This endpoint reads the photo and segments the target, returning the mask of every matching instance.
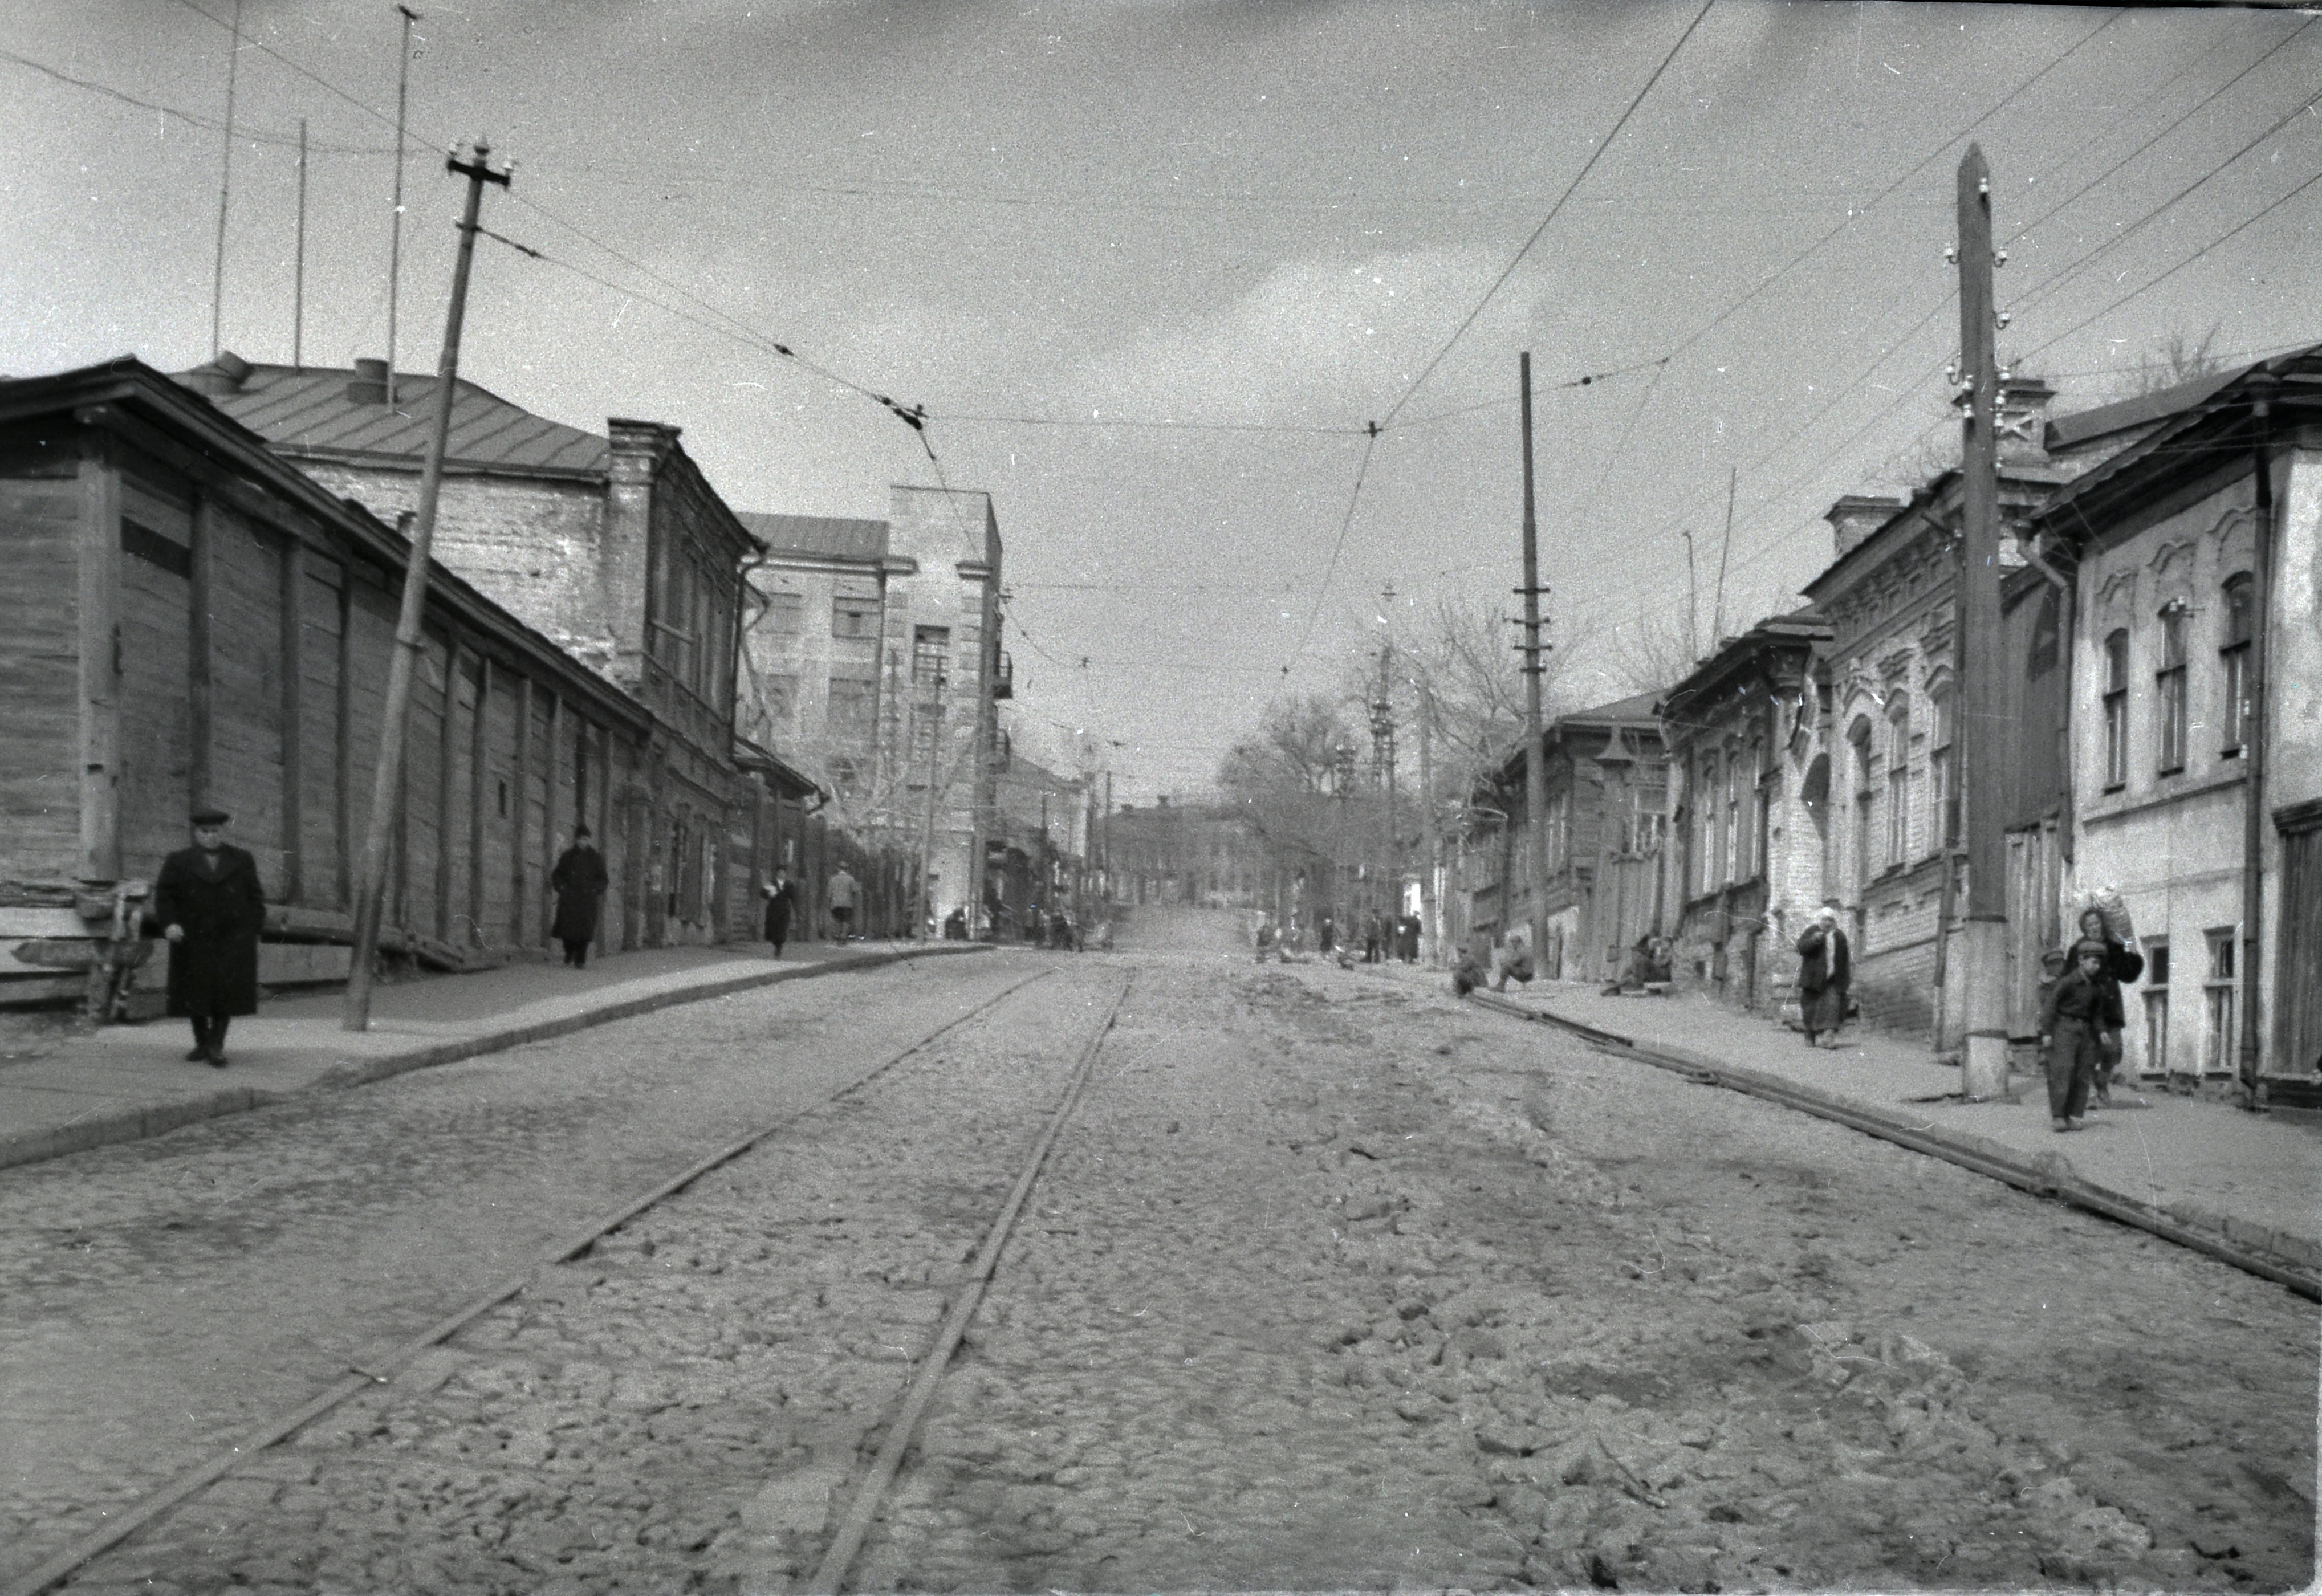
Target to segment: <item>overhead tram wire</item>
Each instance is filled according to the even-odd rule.
[[[225,121],[136,96],[95,80],[78,77],[15,52],[0,48],[0,58],[58,82],[134,107],[170,117],[200,130],[215,132],[227,131]],[[300,145],[297,134],[260,132],[238,121],[233,130],[237,141],[296,149]],[[362,146],[309,141],[309,153],[384,157],[395,153],[392,146]]]
[[[1386,412],[1380,424],[1391,424],[1504,286],[1618,136],[1715,4],[1715,0],[1703,0],[1702,5],[1602,140],[1598,141],[1578,172],[1449,337]]]
[[[1377,423],[1369,424],[1348,501],[1330,554],[1299,640],[1289,659],[1278,670],[1286,682],[1292,670],[1307,649],[1351,527],[1381,428]]]

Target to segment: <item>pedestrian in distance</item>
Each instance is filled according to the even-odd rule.
[[[1363,962],[1367,963],[1382,962],[1385,940],[1385,926],[1382,916],[1374,910],[1367,917],[1365,924]]]
[[[1502,953],[1496,982],[1496,990],[1504,994],[1511,978],[1527,986],[1534,980],[1536,972],[1528,943],[1521,937],[1510,939]]]
[[[946,917],[943,924],[944,940],[950,941],[965,942],[970,940],[965,906],[955,906]]]
[[[1316,946],[1318,953],[1328,954],[1334,949],[1336,929],[1332,917],[1326,914],[1319,917],[1316,927]]]
[[[785,866],[777,866],[772,879],[763,887],[765,902],[763,926],[764,938],[772,944],[774,958],[781,959],[788,938],[796,902],[796,889]]]
[[[551,884],[557,895],[558,907],[551,929],[552,936],[562,944],[567,967],[583,968],[597,933],[602,900],[610,879],[601,854],[598,852],[589,827],[584,824],[574,827],[571,844],[561,853],[552,871]]]
[[[828,911],[836,929],[835,939],[842,943],[851,939],[851,926],[856,907],[857,890],[856,880],[843,863],[829,880],[827,896]]]
[[[1452,973],[1452,980],[1455,996],[1464,998],[1485,984],[1486,978],[1486,967],[1472,947],[1463,949]]]
[[[2080,916],[2080,938],[2072,951],[2076,962],[2080,948],[2093,943],[2100,949],[2104,959],[2098,980],[2102,1002],[2097,1030],[2098,1058],[2094,1074],[2095,1099],[2101,1106],[2110,1106],[2110,1085],[2123,1056],[2122,1035],[2126,1025],[2123,983],[2133,983],[2141,978],[2146,966],[2142,953],[2125,945],[2114,931],[2102,909],[2091,906]]]
[[[2085,939],[2075,946],[2075,966],[2051,988],[2041,1009],[2040,1030],[2053,1130],[2060,1132],[2081,1130],[2098,1055],[2097,1035],[2103,1020],[2105,952],[2102,943]]]
[[[167,1013],[191,1022],[195,1044],[186,1060],[225,1068],[224,1043],[231,1018],[256,1013],[258,944],[264,920],[264,897],[253,856],[224,842],[224,831],[231,817],[223,810],[205,806],[190,815],[194,845],[169,854],[156,880],[151,913],[169,944]]]
[[[1838,1034],[1845,1019],[1851,971],[1851,941],[1840,925],[1837,902],[1827,901],[1795,946],[1802,961],[1797,984],[1800,998],[1802,1024],[1808,1046],[1838,1047]]]

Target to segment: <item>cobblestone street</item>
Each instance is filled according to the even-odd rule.
[[[846,1588],[964,1591],[1587,1587],[1654,1591],[1922,1587],[2291,1590],[2311,1579],[2317,1351],[2313,1311],[2279,1286],[1842,1128],[1594,1052],[1575,1039],[1327,965],[1251,967],[1245,953],[1126,947],[1064,965],[632,1220],[379,1386],[317,1418],[76,1574],[73,1591],[788,1591],[811,1576],[1075,1062],[1127,997]],[[554,1235],[786,1100],[803,1106],[1044,964],[1012,955],[778,989],[9,1175],[8,1405],[40,1420],[10,1442],[11,1567],[23,1568],[247,1423],[325,1384],[365,1336],[407,1336]],[[451,1271],[440,1227],[463,1213],[481,1257]]]

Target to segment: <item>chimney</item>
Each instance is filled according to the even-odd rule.
[[[386,404],[387,363],[383,359],[365,359],[355,360],[353,378],[347,384],[346,396],[350,402],[357,404],[381,405]]]
[[[1834,535],[1834,558],[1842,558],[1902,509],[1905,502],[1897,498],[1850,494],[1836,501],[1824,517],[1833,524]]]
[[[610,452],[606,506],[600,533],[598,579],[602,616],[615,640],[616,652],[608,674],[619,685],[634,690],[642,680],[648,647],[646,599],[653,554],[654,498],[663,462],[677,449],[680,428],[663,424],[615,417],[607,422]]]
[[[241,392],[254,367],[233,352],[222,351],[213,360],[187,373],[182,380],[197,392],[214,398],[230,396]]]
[[[2044,466],[2050,462],[2043,444],[2049,412],[2057,392],[2043,379],[2035,377],[2011,378],[2002,384],[1997,439],[1998,463],[2003,470],[2010,466]]]

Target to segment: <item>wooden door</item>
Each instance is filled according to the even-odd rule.
[[[2275,1053],[2269,1072],[2310,1077],[2322,1072],[2322,825],[2281,836],[2281,883],[2280,926],[2275,963]]]

